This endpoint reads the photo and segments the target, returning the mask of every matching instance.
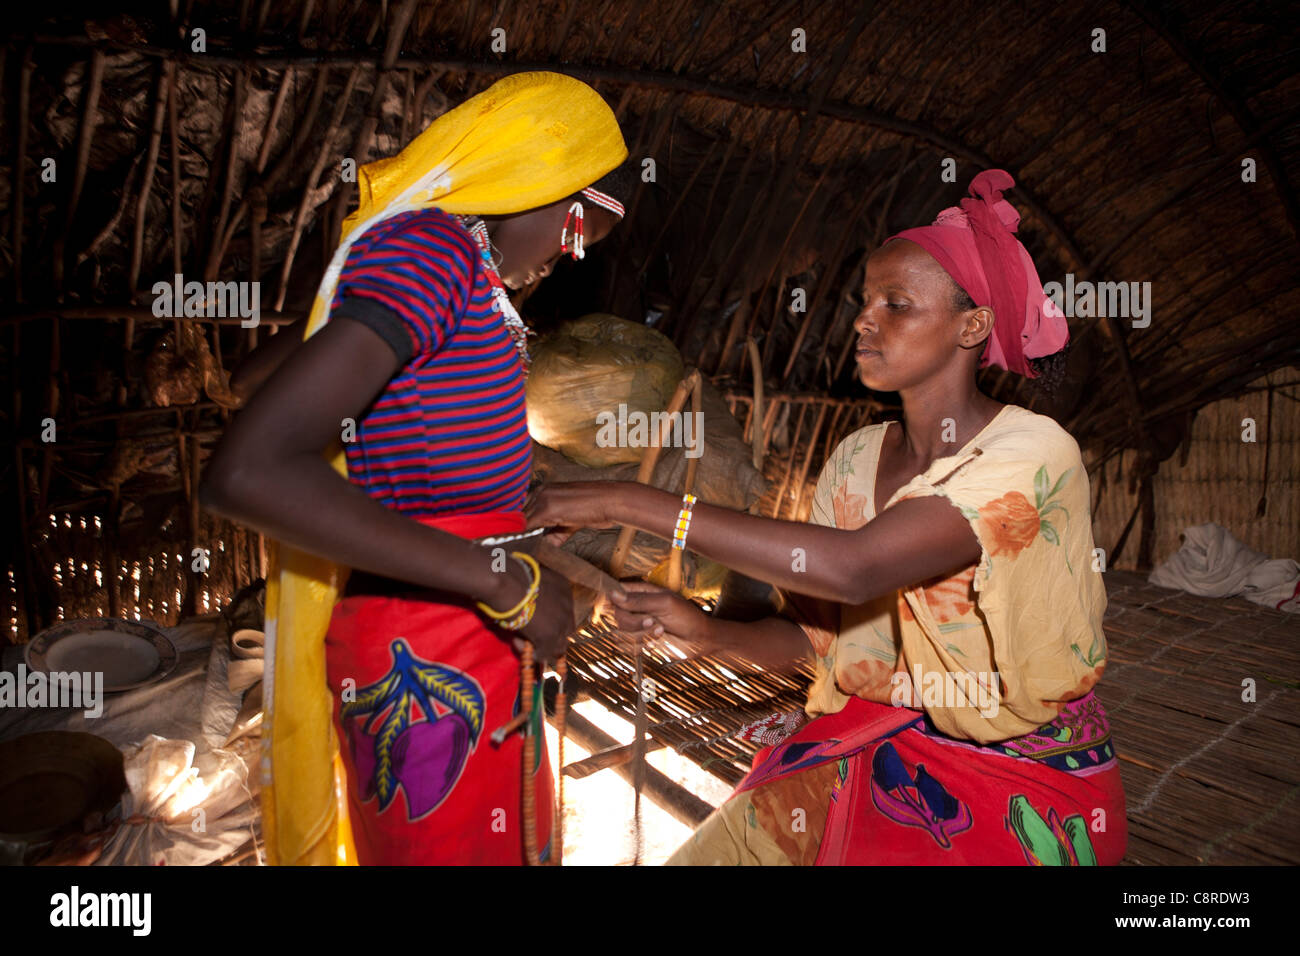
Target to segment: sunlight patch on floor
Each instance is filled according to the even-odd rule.
[[[565,865],[632,865],[635,857],[634,790],[614,769],[605,769],[579,780],[565,779]],[[666,748],[648,754],[647,764],[716,807],[730,795],[732,788],[688,759]],[[655,805],[650,798],[642,796],[643,865],[660,865],[690,836],[692,829]],[[633,725],[594,701],[588,700],[575,705],[576,712],[622,743],[630,743],[633,737]],[[553,772],[558,775],[557,750],[558,736],[554,728],[547,724],[547,745]],[[567,765],[591,755],[571,739],[566,741],[564,758]]]

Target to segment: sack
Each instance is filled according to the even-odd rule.
[[[766,482],[752,464],[752,451],[720,391],[707,380],[702,383],[703,415],[702,437],[703,451],[696,471],[695,492],[700,501],[744,511],[763,495]],[[636,447],[636,461],[602,467],[588,467],[536,443],[533,448],[534,470],[546,483],[609,480],[636,481],[642,449]],[[624,577],[643,577],[660,584],[665,584],[670,542],[639,531],[635,536],[623,571]],[[727,569],[687,550],[683,563],[683,594],[689,597],[717,598]],[[583,530],[574,534],[565,544],[566,549],[601,567],[609,569],[618,530]],[[668,447],[661,449],[651,483],[658,488],[681,494],[687,465],[686,448]]]
[[[529,430],[536,441],[587,467],[602,467],[622,463],[640,462],[641,447],[602,447],[598,440],[598,415],[618,415],[622,405],[628,414],[663,411],[685,373],[683,360],[670,339],[652,328],[607,314],[596,313],[566,323],[534,345],[527,384]]]

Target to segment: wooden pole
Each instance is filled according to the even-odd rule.
[[[287,95],[296,71],[291,67],[284,70],[278,89],[263,132],[263,139],[255,165],[256,172],[261,176],[268,160],[275,128],[278,123]]]
[[[204,578],[204,572],[193,571],[194,553],[195,549],[201,547],[199,540],[200,518],[199,498],[197,492],[200,476],[200,450],[198,437],[192,434],[188,439],[188,462],[190,479],[186,490],[188,509],[188,547],[182,561],[190,568],[190,588],[186,598],[186,615],[193,616],[199,614],[198,593]]]
[[[687,398],[699,387],[700,372],[696,368],[682,380],[671,399],[662,420],[658,446],[653,445],[644,449],[636,481],[643,484],[652,484],[654,469],[664,442],[670,433],[672,416],[681,412]],[[623,527],[621,531],[611,558],[610,569],[611,576],[617,579],[621,576],[636,530],[632,527]]]
[[[314,165],[308,175],[299,200],[290,241],[281,270],[279,288],[275,305],[276,310],[282,309],[287,293],[289,280],[297,250],[305,224],[310,200],[328,160],[332,143],[340,125],[359,76],[360,68],[355,66],[350,72],[343,91],[338,98],[329,126],[321,141],[321,147]]]
[[[11,225],[13,254],[14,302],[20,304],[23,300],[22,275],[22,256],[24,209],[24,174],[28,145],[31,77],[35,67],[31,50],[27,47],[21,64],[19,76],[19,111],[13,172],[14,178],[12,198],[13,207]],[[17,428],[17,418],[13,425]]]
[[[26,635],[28,640],[38,632],[43,621],[40,612],[40,602],[36,591],[29,523],[27,514],[28,508],[26,489],[27,480],[22,445],[16,444],[14,448],[14,460],[16,472],[16,501],[19,538],[23,576],[19,589],[26,626]]]
[[[823,404],[820,408],[809,442],[808,453],[801,468],[797,485],[794,504],[790,520],[799,520],[799,510],[806,484],[807,476],[812,460],[816,452],[817,440],[829,406]]]
[[[205,282],[215,280],[220,272],[220,265],[226,249],[225,239],[229,234],[227,230],[235,184],[235,171],[241,127],[241,119],[248,82],[248,68],[236,72],[232,94],[229,120],[225,129],[226,159],[224,165],[222,192],[216,224],[212,231],[215,240],[210,244],[208,258],[204,271]],[[214,350],[219,363],[220,348]]]
[[[564,691],[568,673],[567,666],[567,653],[558,656],[555,668],[558,679],[558,691],[555,702],[555,724],[557,728],[557,765],[560,769],[556,782],[556,804],[553,828],[555,851],[551,863],[559,867],[563,862],[564,840],[564,772],[566,728],[568,713],[568,698]]]
[[[128,291],[135,302],[143,258],[143,236],[148,203],[160,153],[162,136],[167,115],[166,110],[170,94],[171,72],[167,64],[163,64],[160,70],[151,127],[150,137],[140,193],[136,203],[131,260],[128,276]],[[129,351],[133,318],[128,317],[126,342]]]
[[[764,416],[764,388],[762,364],[757,344],[751,335],[746,342],[749,354],[753,380],[753,404],[751,410],[754,423],[754,431],[751,437],[752,447],[752,466],[761,473],[764,453],[767,422]]]
[[[681,591],[683,550],[671,547],[669,557],[669,566],[667,580],[667,588],[675,592]],[[702,420],[702,386],[700,373],[696,370],[687,378],[692,384],[692,412]],[[700,457],[688,458],[683,495],[692,494]],[[662,423],[661,428],[660,445],[663,446],[669,427],[668,416]],[[703,453],[703,432],[702,428],[695,433],[700,443],[701,457]]]
[[[58,300],[62,301],[66,260],[65,255],[65,237],[70,234],[86,176],[94,134],[98,121],[98,106],[105,66],[105,53],[97,48],[92,54],[87,70],[83,107],[78,136],[74,174],[63,231],[54,240],[52,262],[54,283]]]
[[[168,117],[171,187],[172,249],[173,275],[182,275],[182,236],[181,197],[182,185],[180,169],[178,104],[179,94],[179,75],[174,62],[168,62],[166,66],[168,81]],[[174,340],[178,350],[182,342],[180,318],[174,316],[173,327]]]
[[[794,464],[798,455],[799,443],[806,412],[809,404],[800,404],[798,417],[793,440],[790,446],[789,456],[775,500],[773,517],[779,519],[783,510],[785,492],[789,482]]]
[[[654,768],[646,767],[643,788],[644,795],[682,823],[694,829],[713,812],[713,807]],[[604,732],[578,713],[570,709],[567,717],[566,734],[585,749],[594,753],[621,746],[618,741]],[[630,784],[634,784],[634,772],[629,763],[611,767],[616,773]]]
[[[634,745],[627,744],[595,752],[591,756],[567,765],[561,762],[561,778],[566,777],[581,779],[599,771],[628,764],[633,758]],[[646,752],[662,749],[666,746],[662,741],[647,741]]]

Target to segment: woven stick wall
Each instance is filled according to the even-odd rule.
[[[1199,411],[1181,446],[1160,467],[1154,478],[1151,499],[1154,521],[1153,545],[1148,565],[1161,563],[1181,547],[1180,536],[1185,528],[1211,521],[1222,525],[1253,549],[1275,557],[1300,559],[1300,367],[1275,371],[1252,382],[1248,393],[1208,405]],[[1137,476],[1138,452],[1126,451],[1088,463],[1094,496],[1094,539],[1107,553],[1108,567],[1133,568],[1138,564],[1141,506]],[[1117,562],[1113,556],[1131,520],[1132,527]],[[1242,424],[1253,421],[1253,431]]]

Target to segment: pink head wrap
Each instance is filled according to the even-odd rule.
[[[1063,348],[1069,340],[1068,324],[1060,308],[1044,292],[1031,257],[1015,236],[1021,216],[1001,195],[1015,183],[1005,170],[995,169],[979,173],[968,188],[972,198],[962,199],[960,206],[943,210],[931,226],[908,229],[886,240],[905,239],[922,246],[968,294],[977,306],[993,308],[995,321],[979,366],[993,364],[1031,378],[1036,377],[1026,360],[1053,354]]]

